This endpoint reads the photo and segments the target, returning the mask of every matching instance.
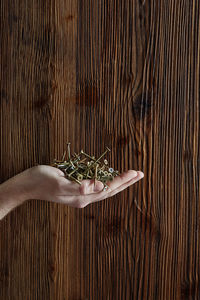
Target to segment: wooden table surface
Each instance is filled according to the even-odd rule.
[[[0,164],[1,182],[36,164],[47,164],[55,158],[61,158],[67,141],[71,141],[71,152],[83,150],[97,156],[103,152],[108,145],[112,151],[108,158],[111,165],[121,172],[128,169],[144,171],[144,178],[133,186],[113,197],[80,209],[40,200],[31,200],[16,209],[0,222],[0,300],[30,300],[34,299],[49,300],[102,300],[130,299],[151,300],[200,299],[200,238],[199,234],[200,166],[200,108],[199,104],[200,74],[200,1],[106,0],[45,0],[14,0],[1,0],[0,9],[0,127]]]

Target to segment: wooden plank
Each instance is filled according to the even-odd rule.
[[[54,158],[60,158],[65,150],[67,140],[71,142],[72,152],[82,149],[96,155],[101,154],[107,146],[113,150],[107,160],[119,171],[130,169],[142,170],[145,175],[142,181],[113,197],[78,210],[64,205],[35,200],[31,200],[11,213],[0,222],[0,298],[5,299],[120,299],[199,299],[199,198],[199,155],[199,54],[200,50],[199,35],[199,1],[102,1],[80,0],[16,1],[1,0],[0,9],[1,64],[0,81],[0,121],[1,129],[0,162],[1,182],[36,163],[47,164]]]
[[[50,1],[14,1],[1,1],[1,81],[1,103],[1,182],[23,170],[34,165],[35,163],[44,164],[48,163],[50,159],[50,127],[52,119],[52,97],[53,91],[52,84],[54,76],[51,66],[55,58],[55,34],[51,31],[54,27],[55,18],[51,13],[54,3]],[[44,299],[50,299],[49,270],[50,266],[48,249],[51,244],[50,219],[49,204],[32,200],[20,207],[1,222],[1,231],[0,238],[1,244],[0,291],[1,299],[39,299],[42,294]]]

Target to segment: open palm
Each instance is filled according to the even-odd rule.
[[[89,180],[87,179],[82,181],[81,185],[75,182],[66,179],[64,173],[60,170],[56,168],[49,166],[44,165],[41,165],[28,169],[28,175],[26,178],[26,185],[30,192],[31,199],[38,199],[62,203],[66,204],[73,207],[83,208],[89,204],[111,197],[125,189],[131,185],[135,183],[144,177],[143,172],[139,171],[129,170],[114,178],[114,180],[107,183],[108,187],[108,190],[103,190],[103,183],[97,180],[94,186],[94,180]]]

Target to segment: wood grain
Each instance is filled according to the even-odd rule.
[[[200,161],[199,116],[200,25],[199,21],[200,9],[198,1],[109,0],[101,1],[60,0],[33,1],[23,0],[2,0],[0,6],[0,49],[1,53],[0,92],[0,169],[2,182],[36,163],[47,164],[55,157],[60,158],[66,148],[66,141],[71,141],[72,151],[84,150],[96,155],[101,154],[107,145],[112,149],[109,159],[110,164],[122,172],[128,169],[142,170],[145,175],[143,180],[112,198],[90,205],[83,209],[75,209],[62,205],[35,200],[29,201],[12,212],[0,222],[0,299],[50,299],[54,300],[119,299],[149,300],[200,299],[199,201]]]

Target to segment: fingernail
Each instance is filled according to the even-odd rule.
[[[93,190],[95,191],[93,192],[97,192],[102,190],[104,186],[102,182],[98,181],[96,181],[96,183]]]
[[[134,170],[128,170],[127,173],[131,175],[132,178],[134,178],[138,176],[138,172]]]
[[[142,179],[144,177],[144,173],[141,171],[137,171],[137,172]]]
[[[133,178],[138,176],[138,172],[136,171],[134,171],[133,174]]]

